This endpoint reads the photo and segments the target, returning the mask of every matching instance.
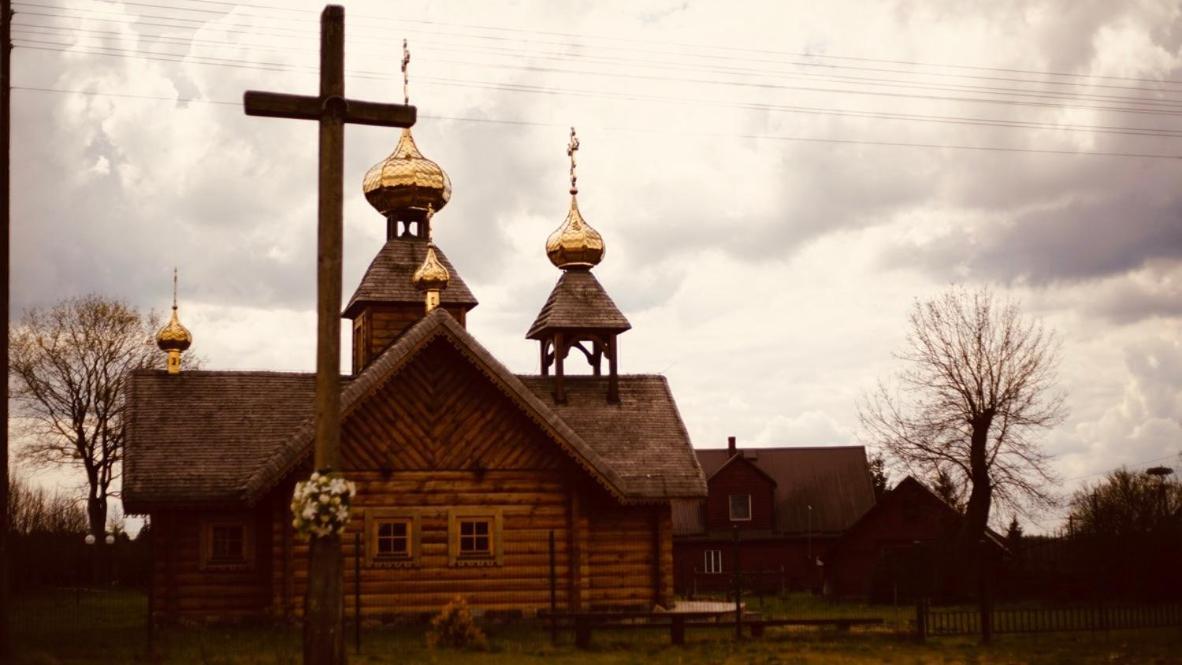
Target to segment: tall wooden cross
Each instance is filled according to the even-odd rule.
[[[314,120],[319,121],[319,180],[317,286],[317,367],[315,391],[315,440],[314,467],[322,472],[340,470],[340,327],[342,279],[342,189],[344,123],[397,127],[412,127],[417,117],[413,106],[359,101],[345,99],[344,66],[344,7],[328,4],[321,14],[320,89],[318,97],[253,91],[243,94],[246,115]],[[340,536],[312,537],[304,625],[304,664],[344,664],[343,603],[343,566]]]

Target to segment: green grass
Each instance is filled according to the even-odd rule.
[[[901,620],[888,628],[840,634],[829,630],[771,629],[762,640],[735,643],[728,629],[688,630],[686,647],[672,647],[664,631],[595,631],[591,651],[579,651],[569,644],[569,634],[558,647],[551,646],[545,631],[529,623],[488,626],[491,651],[478,653],[427,649],[422,625],[366,630],[361,655],[355,655],[349,633],[350,663],[379,664],[572,665],[663,665],[748,664],[762,665],[830,663],[849,664],[874,663],[924,664],[949,663],[1182,663],[1182,630],[1177,628],[1103,633],[1064,633],[1033,636],[1001,636],[993,646],[981,648],[973,638],[940,638],[921,646],[899,636],[893,628],[910,620],[907,607],[898,609]],[[142,595],[125,591],[81,595],[57,592],[17,597],[13,617],[16,665],[53,665],[75,663],[146,663],[145,602]],[[155,662],[210,665],[294,665],[299,663],[299,632],[289,626],[257,625],[171,627],[158,633],[160,655]],[[881,616],[889,620],[896,615],[896,608],[832,603],[805,595],[765,601],[763,613],[814,617]]]

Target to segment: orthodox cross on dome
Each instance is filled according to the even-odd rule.
[[[570,175],[571,185],[570,192],[573,196],[578,193],[577,187],[576,162],[576,158],[575,154],[580,146],[574,127],[571,126],[570,140],[567,147],[567,154],[570,159]]]
[[[426,215],[428,238],[427,250],[423,261],[412,276],[412,282],[416,288],[425,293],[425,309],[428,314],[440,305],[440,292],[446,289],[450,280],[450,273],[437,257],[434,244],[430,236],[430,221],[434,215],[433,207],[428,203]]]
[[[410,53],[408,49],[408,42],[404,37],[403,42],[403,55],[401,63],[401,69],[403,76],[404,105],[409,105],[408,84],[408,66],[410,62]]]
[[[315,434],[314,469],[330,473],[340,469],[340,323],[342,276],[342,225],[344,123],[406,128],[414,124],[417,112],[412,106],[350,100],[345,97],[344,57],[344,7],[328,4],[321,15],[319,95],[311,96],[252,91],[243,94],[246,115],[314,120],[319,123],[319,147],[317,287],[317,363],[314,410]],[[341,544],[339,535],[314,536],[311,540],[304,629],[304,663],[344,663]]]

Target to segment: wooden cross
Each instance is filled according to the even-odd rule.
[[[317,367],[315,393],[315,441],[314,468],[331,471],[340,469],[340,329],[342,276],[342,196],[344,123],[351,123],[389,127],[413,127],[417,110],[412,106],[358,101],[344,98],[344,7],[328,4],[321,14],[320,89],[318,97],[253,91],[243,94],[246,115],[314,120],[319,121],[319,180],[317,286]],[[344,663],[342,554],[339,536],[312,538],[308,588],[305,607],[304,664]]]

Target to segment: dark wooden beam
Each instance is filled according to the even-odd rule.
[[[319,121],[326,112],[326,103],[330,100],[323,100],[319,97],[257,91],[246,91],[244,95],[244,105],[246,114],[252,116],[312,120]],[[344,104],[343,119],[345,123],[387,127],[404,127],[411,126],[417,121],[417,109],[412,106],[405,106],[346,99],[342,97]]]

